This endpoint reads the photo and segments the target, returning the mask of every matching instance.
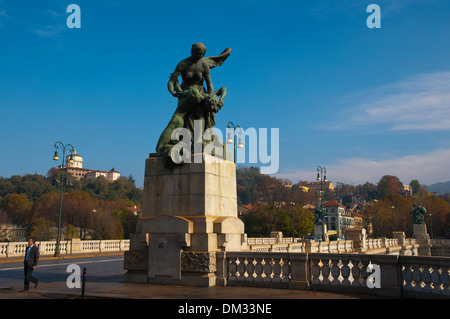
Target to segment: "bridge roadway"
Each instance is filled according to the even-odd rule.
[[[72,299],[81,297],[81,288],[69,288],[66,282],[71,273],[66,270],[71,263],[79,266],[82,271],[86,267],[86,275],[85,296],[92,298],[125,299],[219,299],[376,299],[380,297],[368,295],[344,294],[322,292],[244,287],[196,287],[152,285],[127,283],[123,283],[123,253],[114,255],[78,256],[58,258],[51,257],[41,258],[37,268],[32,275],[40,280],[37,289],[31,283],[29,292],[20,292],[23,288],[23,263],[21,259],[9,260],[0,260],[0,299]]]

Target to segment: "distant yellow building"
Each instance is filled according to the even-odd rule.
[[[305,192],[309,192],[309,188],[305,186],[299,186],[299,188],[303,190]]]
[[[311,182],[307,181],[302,181],[304,182],[299,182],[299,188],[301,188],[306,190],[309,192],[313,192],[320,191],[321,189],[321,187],[323,187],[323,191],[330,190],[330,191],[334,191],[334,186],[332,182],[330,181],[323,182],[323,184],[322,186],[321,184],[322,182],[320,181]]]

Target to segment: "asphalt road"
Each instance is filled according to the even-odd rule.
[[[79,265],[82,274],[84,268],[86,268],[86,281],[93,282],[122,282],[122,275],[126,272],[123,268],[124,259],[123,255],[119,256],[109,256],[82,258],[66,259],[40,260],[36,269],[32,275],[40,280],[39,284],[50,283],[63,283],[67,281],[68,277],[72,275],[73,270],[68,270],[68,265]],[[23,261],[8,263],[0,263],[0,289],[3,288],[23,287],[24,277]]]

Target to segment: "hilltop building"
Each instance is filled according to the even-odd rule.
[[[105,177],[109,182],[113,182],[120,178],[120,173],[113,168],[109,171],[94,170],[85,168],[83,168],[83,157],[77,153],[75,148],[72,153],[66,156],[66,161],[67,163],[66,168],[66,172],[71,173],[73,177],[80,181],[81,178],[85,178],[89,180],[94,180],[101,176]],[[72,163],[68,162],[71,155],[72,157]],[[61,170],[61,165],[57,167]]]

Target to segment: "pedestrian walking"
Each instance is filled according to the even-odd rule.
[[[39,255],[39,248],[35,244],[35,238],[29,238],[24,260],[24,287],[23,291],[28,291],[29,287],[30,281],[34,283],[36,288],[38,285],[39,280],[32,276],[32,272],[36,269],[38,263]]]

